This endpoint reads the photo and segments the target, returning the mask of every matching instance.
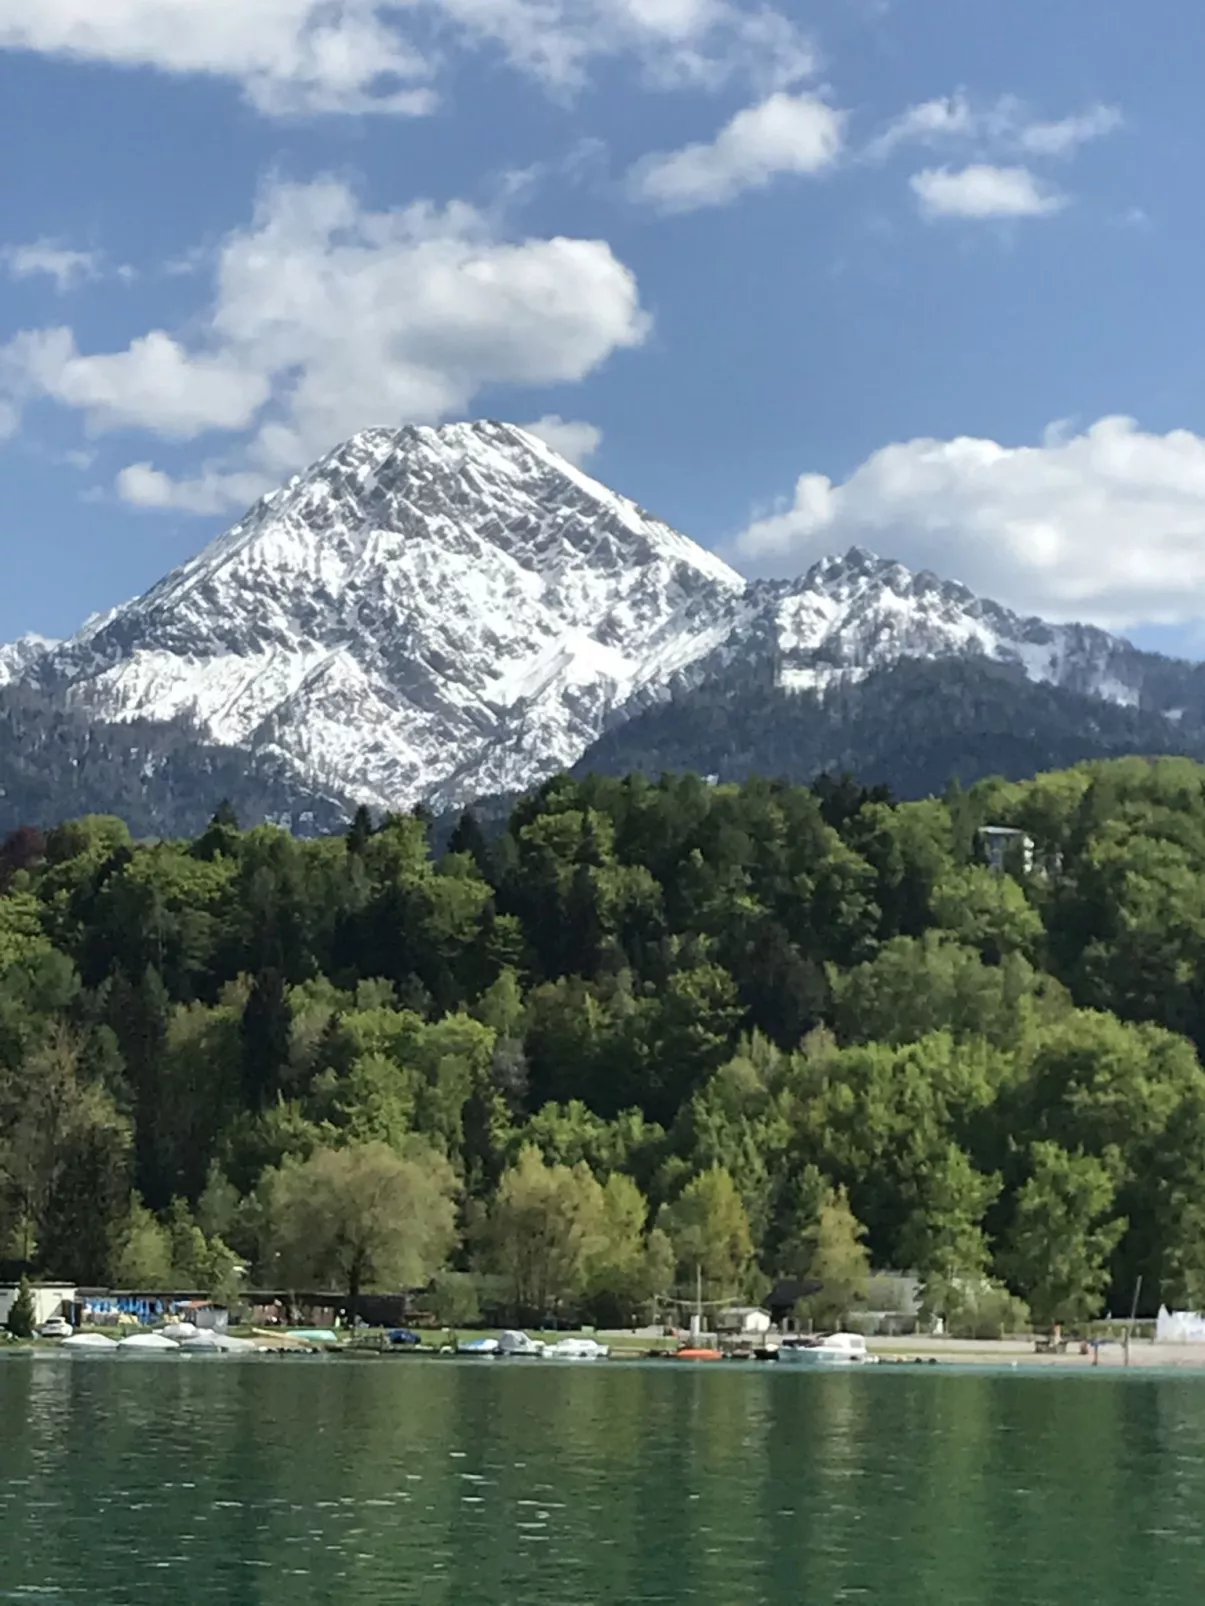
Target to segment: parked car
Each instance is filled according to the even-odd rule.
[[[50,1339],[65,1339],[72,1336],[74,1330],[71,1324],[62,1316],[57,1316],[49,1319],[38,1328],[38,1336]]]
[[[409,1329],[394,1329],[385,1334],[390,1345],[403,1346],[417,1346],[421,1344],[421,1338],[419,1334]]]

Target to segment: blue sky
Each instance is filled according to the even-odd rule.
[[[1175,0],[826,0],[771,9],[733,0],[365,0],[0,0],[0,129],[6,154],[0,232],[0,479],[5,511],[0,641],[31,630],[57,636],[145,587],[235,519],[252,498],[361,426],[489,415],[543,426],[596,474],[753,573],[790,573],[853,541],[956,578],[1026,611],[1097,620],[1173,650],[1197,651],[1205,602],[1205,400],[1200,306],[1205,220],[1194,196],[1205,126],[1198,84],[1205,15]]]

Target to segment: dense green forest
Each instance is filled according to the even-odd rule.
[[[423,813],[373,823],[363,811],[346,834],[304,842],[270,826],[242,832],[225,809],[196,840],[137,844],[114,817],[14,832],[0,847],[0,1257],[88,1284],[232,1289],[243,1274],[256,1286],[423,1287],[441,1320],[466,1321],[480,1306],[537,1321],[552,1313],[623,1322],[702,1276],[708,1299],[760,1294],[778,1276],[816,1277],[815,1315],[836,1318],[865,1287],[867,1266],[917,1269],[929,1309],[966,1331],[1000,1324],[1025,1300],[1037,1322],[1076,1321],[1124,1305],[1141,1275],[1144,1305],[1205,1303],[1205,767],[1174,758],[1107,762],[907,804],[844,781],[710,786],[696,777],[555,779],[517,805],[503,834],[490,840],[467,814],[438,858]],[[1023,827],[1035,846],[1000,874],[983,862],[981,825]]]
[[[285,820],[301,836],[337,829],[353,812],[344,800],[319,794],[299,780],[279,754],[215,745],[187,721],[109,723],[92,719],[56,695],[24,685],[0,686],[0,835],[27,823],[46,827],[74,814],[111,813],[125,820],[138,836],[165,836],[200,831],[220,798],[231,797],[246,820]]]
[[[576,774],[691,771],[729,781],[764,774],[806,784],[822,773],[849,773],[869,784],[886,783],[899,798],[918,798],[941,793],[953,778],[968,786],[991,775],[1019,779],[1084,762],[1137,754],[1205,756],[1205,735],[1198,715],[1188,708],[1174,721],[1147,707],[1126,706],[1067,688],[1029,680],[1020,667],[971,657],[900,661],[858,680],[839,681],[824,691],[783,691],[774,684],[772,671],[737,667],[655,705],[607,731],[584,755]]]

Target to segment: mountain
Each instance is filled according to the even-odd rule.
[[[505,424],[364,432],[256,506],[241,523],[146,594],[92,624],[34,664],[34,675],[48,688],[65,689],[73,705],[105,720],[189,718],[214,742],[278,754],[312,784],[385,807],[517,788],[574,761],[614,713],[645,688],[655,691],[729,635],[744,612],[744,581],[721,560],[573,468],[535,437]]]
[[[816,564],[799,580],[752,583],[748,591],[773,656],[776,683],[786,691],[819,690],[838,682],[847,683],[902,659],[985,659],[1018,667],[1029,679],[1136,707],[1170,693],[1195,666],[1181,664],[1166,686],[1160,678],[1159,667],[1174,664],[1090,625],[1056,624],[1018,615],[996,603],[979,598],[962,585],[854,548],[843,557],[829,557]],[[1194,700],[1199,706],[1205,696],[1205,675],[1198,674]]]
[[[622,729],[636,719],[627,751],[647,751],[652,767],[694,747],[698,720],[735,698],[749,729],[729,733],[736,748],[771,728],[826,730],[820,749],[856,752],[855,735],[887,695],[880,674],[910,659],[950,665],[950,676],[992,663],[1013,671],[990,694],[1013,708],[1019,681],[1162,720],[1130,722],[1128,741],[1196,743],[1205,724],[1205,668],[1148,654],[1094,627],[1022,618],[958,585],[855,549],[789,581],[746,581],[718,557],[568,463],[537,437],[504,423],[365,431],[259,502],[239,524],[147,592],[57,644],[30,637],[0,650],[0,687],[30,688],[102,731],[137,721],[153,748],[173,732],[214,754],[233,751],[305,806],[315,797],[387,808],[454,807],[486,794],[513,794],[595,752],[623,751]],[[1087,757],[1097,739],[1085,706],[1030,699],[1035,752],[1058,748],[1078,720]],[[861,701],[848,699],[861,681],[876,683]],[[649,747],[655,729],[666,758]],[[1115,721],[1104,740],[1124,739]]]
[[[786,692],[761,676],[731,671],[639,714],[590,746],[574,773],[697,772],[722,782],[744,780],[754,774],[808,784],[822,773],[849,773],[866,785],[885,784],[902,800],[942,793],[952,779],[968,786],[989,775],[1018,780],[1085,761],[1134,754],[1181,754],[1205,758],[1203,734],[1156,713],[1028,679],[1020,666],[980,659],[905,660],[819,691]]]

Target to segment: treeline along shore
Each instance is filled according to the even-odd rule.
[[[438,857],[423,813],[372,820],[362,811],[347,834],[302,842],[273,827],[242,831],[225,808],[196,840],[135,843],[119,820],[101,816],[13,834],[0,846],[0,1260],[87,1286],[232,1288],[240,1277],[279,1287],[424,1288],[439,1320],[465,1324],[479,1311],[624,1324],[671,1296],[753,1300],[784,1276],[820,1282],[809,1314],[835,1322],[863,1297],[870,1268],[912,1268],[923,1280],[925,1309],[967,1335],[1127,1312],[1140,1276],[1144,1309],[1205,1303],[1205,767],[1184,759],[1126,759],[903,804],[847,781],[713,786],[696,777],[555,779],[519,804],[492,840],[467,813]]]

